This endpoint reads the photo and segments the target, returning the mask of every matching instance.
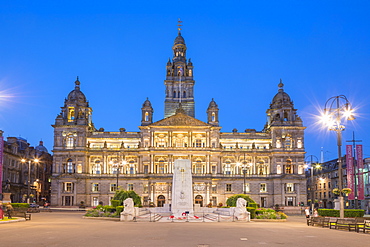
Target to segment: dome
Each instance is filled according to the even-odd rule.
[[[292,104],[290,96],[285,92],[284,91],[283,87],[284,85],[281,80],[278,86],[279,88],[279,89],[277,94],[274,97],[272,101],[272,106],[276,105],[287,104],[285,103]]]
[[[80,82],[77,76],[77,80],[75,82],[75,89],[71,91],[68,95],[67,100],[69,102],[77,102],[84,103],[86,102],[86,98],[84,94],[80,91]]]
[[[174,45],[181,44],[185,44],[185,41],[183,37],[182,38],[180,31],[178,35],[175,39],[174,44]]]
[[[147,98],[143,104],[143,107],[152,107],[151,103],[148,98]]]
[[[39,146],[35,147],[36,150],[42,152],[48,153],[48,149],[47,151],[46,147],[43,146],[43,141],[40,141]]]
[[[215,102],[213,98],[212,97],[212,101],[209,103],[209,107],[207,108],[218,108],[218,106],[216,102]]]

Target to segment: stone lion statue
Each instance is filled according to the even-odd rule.
[[[132,198],[128,198],[123,201],[124,208],[124,212],[128,214],[133,214],[134,210],[134,203]]]
[[[245,199],[241,198],[238,198],[236,203],[236,207],[241,208],[245,208],[247,204]]]

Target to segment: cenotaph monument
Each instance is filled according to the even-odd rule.
[[[172,187],[172,199],[171,208],[172,214],[176,217],[182,216],[186,213],[193,214],[193,191],[192,180],[191,165],[191,161],[186,159],[179,159],[174,162],[173,178]]]

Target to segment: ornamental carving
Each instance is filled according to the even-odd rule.
[[[180,112],[175,115],[169,117],[154,123],[149,126],[210,126],[210,125],[202,121],[196,119]]]
[[[203,184],[194,184],[194,191],[204,191],[205,189],[205,185]]]

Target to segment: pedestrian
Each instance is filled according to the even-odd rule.
[[[9,219],[13,218],[11,216],[11,212],[12,214],[13,208],[12,206],[9,201],[6,205],[6,210],[8,219]]]
[[[310,212],[309,207],[306,207],[305,212],[306,218],[310,218]]]
[[[318,217],[319,216],[318,213],[317,209],[314,209],[313,215],[314,217]]]
[[[3,206],[1,202],[0,203],[0,220],[4,219],[4,217]]]

